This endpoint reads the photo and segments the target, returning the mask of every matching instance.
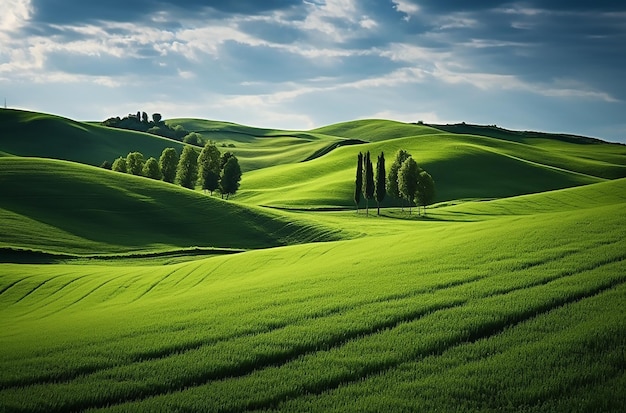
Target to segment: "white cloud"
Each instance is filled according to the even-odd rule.
[[[0,25],[0,34],[5,35],[14,32],[23,27],[30,18],[33,11],[33,8],[30,0],[0,0]]]
[[[399,12],[405,14],[404,18],[406,21],[410,21],[411,16],[416,15],[420,10],[419,6],[415,4],[405,0],[392,0],[395,9]]]

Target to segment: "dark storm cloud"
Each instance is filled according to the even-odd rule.
[[[124,0],[93,1],[87,0],[34,0],[33,4],[34,10],[34,20],[41,23],[58,24],[64,24],[83,23],[91,21],[103,21],[129,22],[146,19],[145,17],[158,12],[172,12],[192,16],[196,13],[212,10],[227,14],[232,13],[252,15],[289,7],[302,3],[297,0],[265,0],[261,1],[247,0],[222,1],[218,0],[183,0],[175,1],[153,0],[135,0],[131,2]]]

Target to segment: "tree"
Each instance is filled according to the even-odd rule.
[[[234,194],[238,189],[240,185],[241,176],[242,174],[240,166],[236,157],[232,155],[225,164],[221,174],[220,184],[222,196],[225,194],[227,200],[230,194]]]
[[[143,155],[139,152],[132,152],[127,155],[126,160],[127,168],[127,172],[134,175],[142,175],[143,169],[144,160]]]
[[[356,206],[357,214],[359,210],[359,203],[361,199],[363,180],[363,155],[360,151],[357,157],[357,164],[355,184],[354,201]]]
[[[234,154],[231,152],[226,152],[221,156],[220,161],[220,170],[223,170],[226,164],[231,157],[234,157]]]
[[[377,159],[376,169],[375,186],[375,197],[377,204],[377,214],[380,215],[380,204],[384,199],[386,195],[386,180],[385,161],[384,154],[385,153],[381,152]]]
[[[138,121],[142,120],[141,119],[141,113],[139,110],[136,115],[137,122]]]
[[[152,116],[153,121],[155,125],[158,125],[160,122],[162,118],[161,114],[159,113],[154,113]]]
[[[412,201],[415,197],[417,190],[418,182],[418,178],[420,171],[416,162],[411,156],[402,163],[402,164],[398,172],[398,186],[400,194],[409,201],[409,213],[411,213],[411,207]]]
[[[373,170],[373,166],[370,158],[370,154],[368,150],[364,157],[364,161],[363,165],[364,169],[364,174],[363,191],[366,202],[366,214],[369,215],[369,200],[374,199],[374,192],[375,188]]]
[[[194,189],[198,176],[198,155],[192,146],[185,146],[180,157],[178,164],[176,176],[176,181],[185,188]]]
[[[215,190],[219,188],[220,170],[220,160],[221,154],[218,148],[212,143],[208,142],[204,147],[198,158],[199,176],[200,184],[203,190],[209,190],[212,196]]]
[[[159,163],[154,157],[150,157],[146,162],[143,167],[143,176],[153,179],[158,180],[162,179],[162,173],[160,168]]]
[[[149,115],[145,112],[142,112],[142,123],[146,123],[145,124],[149,123],[148,116]]]
[[[112,166],[112,170],[118,172],[126,173],[127,171],[127,167],[126,158],[122,157],[118,157],[114,162]]]
[[[99,166],[104,169],[110,170],[112,169],[112,165],[110,161],[106,160]]]
[[[203,139],[201,135],[195,132],[191,132],[190,134],[184,135],[183,142],[189,144],[198,146],[202,145],[202,143]]]
[[[395,158],[389,170],[387,181],[387,192],[393,197],[401,199],[402,197],[398,187],[398,172],[402,164],[407,158],[411,156],[409,153],[404,150],[399,150],[396,154]]]
[[[431,175],[426,171],[422,170],[419,174],[418,179],[417,191],[415,197],[415,201],[418,207],[418,215],[419,213],[419,207],[422,206],[424,207],[424,215],[426,210],[427,205],[431,205],[434,200],[435,194],[435,184],[433,179]]]
[[[178,154],[174,148],[165,148],[160,156],[159,163],[160,169],[162,173],[162,179],[166,182],[173,183],[175,179],[177,170],[178,162]]]

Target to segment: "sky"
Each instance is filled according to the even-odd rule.
[[[161,113],[164,118],[192,117],[229,121],[252,126],[302,130],[354,119],[381,118],[407,122],[495,124],[504,128],[578,134],[626,143],[626,1],[531,0],[518,2],[497,1],[435,0],[134,0],[0,0],[0,99],[6,98],[8,107],[52,113],[78,120],[99,120],[141,111]]]

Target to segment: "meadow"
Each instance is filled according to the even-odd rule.
[[[172,185],[34,154],[0,157],[0,381],[0,412],[124,411],[238,412],[243,411],[568,411],[622,411],[626,403],[626,187],[626,148],[621,145],[525,138],[519,141],[447,132],[426,126],[380,121],[356,121],[303,132],[271,131],[199,120],[172,120],[201,131],[215,130],[214,139],[234,140],[232,129],[251,134],[235,146],[247,151],[252,166],[257,144],[259,163],[244,174],[241,191],[230,202]],[[397,148],[408,149],[436,179],[438,199],[424,216],[410,215],[388,199],[380,216],[355,211],[351,198],[356,152],[388,153],[387,163]],[[313,146],[283,163],[277,162],[286,136],[315,136],[331,145],[343,139],[359,139],[366,143],[338,147],[306,161],[324,145]],[[0,141],[0,151],[15,155],[15,151]]]

